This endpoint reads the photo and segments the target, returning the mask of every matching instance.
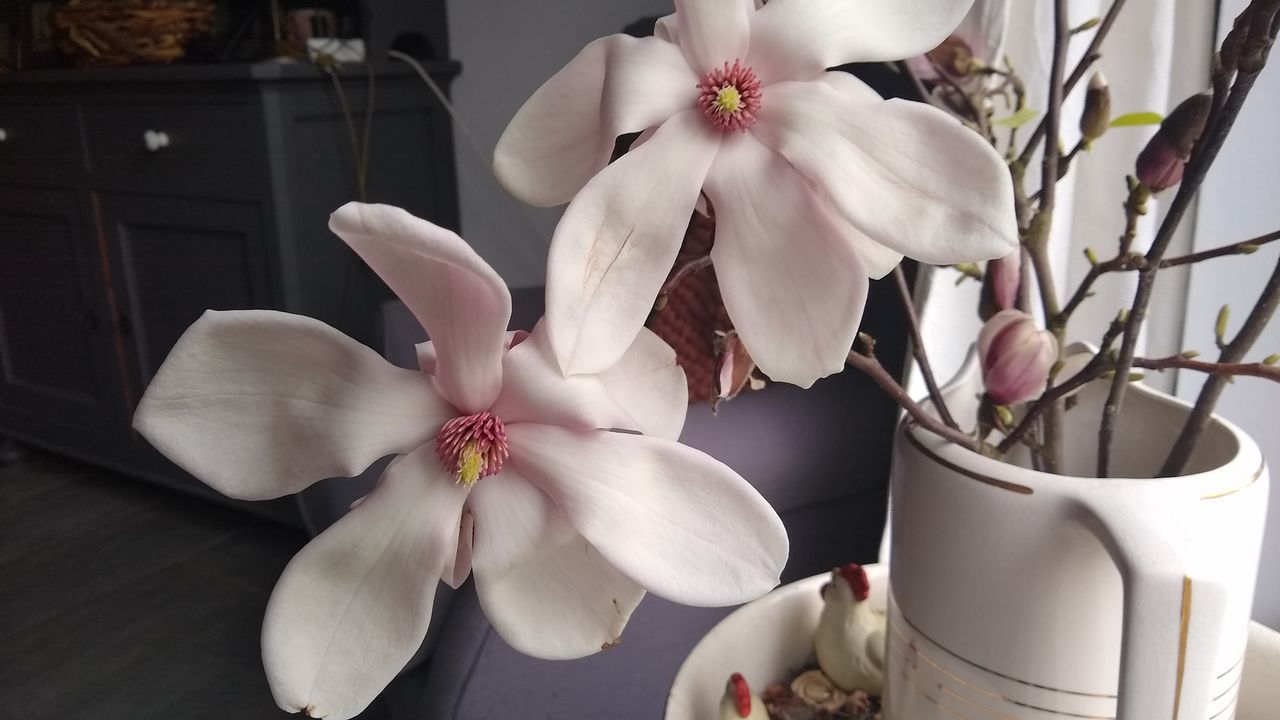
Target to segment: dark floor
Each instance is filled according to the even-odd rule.
[[[0,468],[0,715],[7,720],[81,719],[106,720],[276,719],[290,717],[275,707],[264,679],[258,646],[261,619],[270,590],[287,561],[306,540],[292,530],[108,472],[44,454],[31,453],[23,462]],[[379,701],[361,716],[362,720],[379,720],[386,714]]]

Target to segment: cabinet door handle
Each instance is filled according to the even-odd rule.
[[[81,314],[80,319],[83,327],[90,332],[95,332],[99,326],[99,321],[96,315],[90,311],[86,311]]]
[[[0,142],[3,142],[7,140],[7,132],[4,128],[0,128]]]
[[[143,138],[146,149],[151,152],[157,152],[170,146],[171,142],[169,136],[164,131],[146,130]]]

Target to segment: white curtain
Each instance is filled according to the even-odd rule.
[[[1206,87],[1212,39],[1214,4],[1205,0],[1129,0],[1103,46],[1103,57],[1093,68],[1102,70],[1110,84],[1113,116],[1138,111],[1167,112],[1174,103]],[[1091,246],[1103,260],[1113,256],[1124,225],[1125,175],[1133,173],[1133,161],[1155,129],[1151,127],[1114,128],[1096,142],[1093,153],[1077,155],[1069,175],[1059,184],[1051,247],[1055,280],[1063,303],[1089,269],[1083,251]],[[930,358],[940,382],[945,382],[960,366],[981,325],[976,313],[979,284],[969,280],[956,287],[957,272],[948,268],[933,269],[927,291],[921,293],[924,333]],[[1005,50],[1029,87],[1028,106],[1040,110],[1045,107],[1053,34],[1053,0],[1011,0]],[[1069,330],[1069,339],[1097,343],[1116,312],[1131,303],[1136,277],[1114,274],[1095,284],[1096,295],[1081,305]],[[1186,283],[1185,274],[1162,273],[1145,341],[1152,352],[1171,354],[1179,350]],[[1071,149],[1079,138],[1078,124],[1088,74],[1063,104],[1062,145]],[[1106,13],[1112,0],[1070,0],[1069,15],[1072,27]],[[1140,227],[1135,249],[1145,249],[1155,231],[1161,199],[1157,197]],[[1071,41],[1065,75],[1077,64],[1093,33],[1083,32]],[[1188,218],[1170,253],[1188,247],[1192,218]],[[922,396],[925,388],[915,372],[909,383],[913,396]],[[1038,164],[1028,174],[1029,193],[1038,187]],[[1156,387],[1171,388],[1172,378],[1154,377],[1149,380]]]

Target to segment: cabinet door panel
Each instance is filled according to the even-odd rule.
[[[0,369],[0,412],[13,423],[25,416],[77,427],[107,427],[117,415],[123,400],[102,301],[100,263],[71,191],[5,187],[0,190]]]
[[[103,198],[104,221],[118,257],[124,321],[141,389],[147,384],[183,332],[207,309],[222,310],[273,307],[260,211],[256,203],[225,202],[111,195]]]

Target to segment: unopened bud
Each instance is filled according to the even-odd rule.
[[[1005,257],[988,262],[983,278],[983,289],[981,301],[980,314],[983,320],[987,320],[997,312],[1016,307],[1022,272],[1022,250],[1019,248]]]
[[[1253,254],[1259,250],[1259,246],[1255,244],[1242,244],[1238,246],[1238,251],[1242,254]]]
[[[1197,351],[1193,350],[1188,350],[1181,353],[1180,354],[1181,357],[1187,359],[1193,359],[1199,356],[1201,354]]]
[[[1039,329],[1031,315],[1017,310],[1005,310],[998,313],[985,323],[978,337],[978,351],[986,393],[995,404],[1007,406],[1032,399],[1042,394],[1047,384],[1050,370],[1058,360],[1058,342],[1051,332]]]
[[[1101,23],[1101,18],[1094,16],[1096,17],[1091,18],[1075,28],[1071,29],[1070,34],[1074,35],[1092,29]]]
[[[965,77],[972,73],[976,68],[973,50],[967,42],[957,34],[953,34],[932,51],[928,52],[926,56],[932,64],[942,72],[954,77]]]
[[[1111,115],[1111,102],[1108,84],[1102,72],[1098,71],[1094,73],[1090,79],[1084,102],[1084,107],[1080,120],[1080,130],[1087,145],[1105,134],[1109,126]]]
[[[755,368],[755,364],[735,331],[731,331],[717,337],[715,342],[717,358],[713,406],[724,400],[731,400],[744,390],[752,386],[750,382]]]
[[[1280,362],[1280,354],[1273,354],[1268,356],[1263,360],[1263,364],[1270,366],[1273,366]]]
[[[1003,427],[1009,428],[1014,426],[1015,422],[1015,416],[1011,409],[1003,405],[996,405],[994,409],[997,419]]]
[[[1099,265],[1099,260],[1095,251],[1090,247],[1086,247],[1084,250],[1084,255],[1091,265]]]
[[[1212,94],[1205,92],[1193,96],[1184,101],[1165,118],[1156,134],[1150,140],[1138,157],[1136,164],[1136,173],[1138,178],[1156,192],[1166,189],[1180,182],[1186,162],[1204,129],[1212,103]]]
[[[1230,315],[1229,305],[1223,305],[1217,316],[1215,324],[1215,336],[1219,345],[1225,344],[1225,337]]]

